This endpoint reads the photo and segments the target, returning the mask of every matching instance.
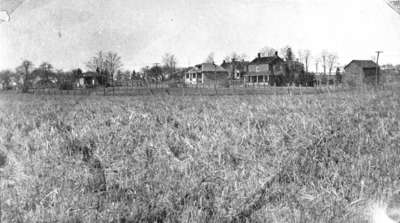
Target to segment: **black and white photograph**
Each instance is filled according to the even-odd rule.
[[[77,0],[0,0],[0,223],[283,223],[400,223],[400,0]]]

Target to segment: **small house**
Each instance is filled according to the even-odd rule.
[[[234,59],[233,58],[231,62],[227,61],[224,60],[220,67],[222,67],[228,72],[229,76],[230,79],[235,80],[242,80],[247,73],[248,72],[248,68],[249,62],[244,60],[238,61]]]
[[[186,73],[184,80],[186,84],[213,84],[224,85],[228,83],[229,77],[229,73],[222,67],[212,63],[204,63],[195,66]]]
[[[350,86],[359,86],[367,84],[368,85],[375,85],[380,83],[380,67],[376,63],[371,60],[354,60],[344,67],[345,72],[344,73],[342,81],[346,84]]]
[[[76,82],[77,87],[83,87],[92,88],[100,85],[100,84],[105,82],[107,80],[101,80],[105,78],[104,74],[103,76],[99,74],[96,72],[89,71],[89,72],[82,73],[81,78],[80,76]]]

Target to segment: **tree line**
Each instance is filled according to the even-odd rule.
[[[91,58],[86,63],[86,70],[97,73],[101,77],[102,85],[110,85],[116,82],[125,82],[131,80],[156,81],[164,81],[170,79],[179,79],[188,68],[182,67],[178,67],[178,61],[175,55],[171,53],[165,53],[161,59],[161,63],[156,63],[150,66],[146,66],[137,72],[134,70],[124,70],[121,56],[115,52],[109,51],[110,52],[99,51]],[[0,83],[3,89],[8,89],[17,87],[25,91],[33,86],[34,84],[46,87],[58,87],[62,89],[74,88],[72,86],[77,79],[82,78],[84,74],[80,68],[69,71],[65,71],[54,68],[52,64],[45,62],[36,67],[30,60],[23,60],[20,65],[13,70],[6,70],[0,71]],[[285,68],[289,75],[286,77],[279,77],[277,81],[284,82],[290,80],[295,80],[290,75],[298,71],[298,64],[304,72],[298,72],[300,76],[300,81],[310,81],[310,68],[314,63],[315,69],[315,73],[319,73],[332,75],[338,65],[338,54],[331,52],[325,50],[318,54],[313,55],[309,49],[298,50],[296,54],[291,46],[286,46],[278,50],[272,47],[266,46],[259,51],[262,56],[274,56],[277,51],[289,66]],[[245,61],[248,55],[233,52],[223,58],[225,62],[240,61]],[[210,63],[215,63],[215,57],[214,53],[210,53],[203,62]],[[400,72],[400,64],[394,67]]]
[[[97,73],[102,85],[110,85],[114,83],[123,82],[131,80],[164,80],[168,77],[173,76],[174,72],[182,69],[177,67],[177,60],[174,54],[166,53],[162,58],[162,64],[155,64],[151,67],[147,66],[142,68],[140,72],[136,72],[135,70],[124,70],[121,56],[119,56],[116,52],[108,51],[110,52],[99,51],[85,63],[87,72]],[[0,71],[0,83],[3,89],[7,89],[18,88],[26,91],[34,85],[38,85],[44,87],[58,87],[61,89],[72,89],[75,81],[84,76],[84,72],[79,68],[69,71],[65,71],[54,68],[52,64],[45,62],[36,67],[30,60],[23,60],[20,65],[13,70],[6,70]]]

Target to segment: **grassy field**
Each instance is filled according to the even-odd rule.
[[[400,100],[398,91],[370,91],[315,95],[283,96],[163,97],[96,97],[0,95],[0,216],[1,222],[366,222],[372,222],[372,206],[387,200],[389,195],[400,188]]]

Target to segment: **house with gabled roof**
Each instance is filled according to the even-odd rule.
[[[229,74],[228,73],[224,68],[213,63],[204,63],[197,65],[189,70],[186,74],[184,80],[186,84],[216,84],[223,85],[227,83],[229,78]]]
[[[245,77],[245,82],[247,83],[260,84],[271,85],[275,83],[278,76],[283,76],[285,71],[284,70],[284,60],[279,57],[277,53],[273,56],[264,57],[259,53],[255,59],[249,63],[248,67],[248,71]]]
[[[380,83],[380,68],[378,64],[371,60],[352,60],[349,64],[344,67],[345,73],[344,71],[343,79],[343,83],[344,83],[351,86],[358,86],[367,84],[368,85],[375,85]]]
[[[248,66],[250,62],[244,60],[240,60],[232,59],[232,61],[225,61],[225,59],[221,65],[228,73],[230,79],[235,80],[243,80],[244,76],[247,74],[248,70]]]
[[[102,77],[101,76],[100,74],[96,72],[89,71],[82,74],[82,78],[84,79],[84,85],[87,87],[94,87],[98,85],[100,81],[98,80]]]

